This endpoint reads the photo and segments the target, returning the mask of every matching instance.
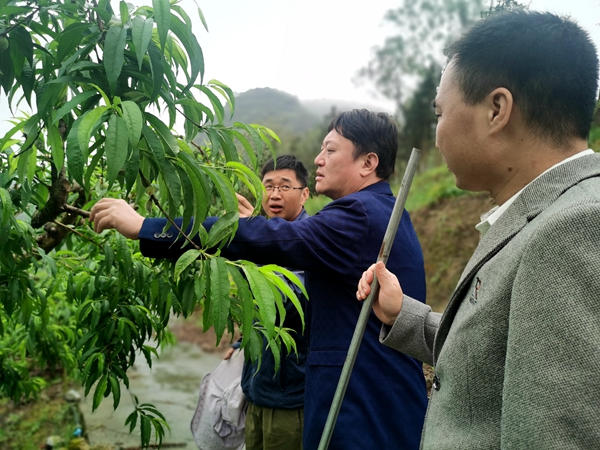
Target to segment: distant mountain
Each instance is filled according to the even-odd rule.
[[[235,96],[236,104],[233,120],[245,123],[258,123],[273,129],[277,133],[287,133],[295,135],[299,135],[313,128],[320,122],[320,118],[311,112],[301,104],[298,98],[285,92],[270,88],[255,88]]]
[[[342,100],[323,99],[299,100],[297,97],[283,91],[267,87],[252,89],[242,93],[235,93],[236,105],[233,120],[245,123],[258,123],[272,129],[279,134],[299,136],[312,129],[316,126],[323,123],[325,117],[330,117],[333,108],[338,112],[359,108],[364,108],[374,111],[382,111],[379,107],[365,103]],[[225,116],[229,116],[228,111]]]
[[[334,107],[336,112],[341,112],[356,109],[366,109],[377,112],[383,111],[384,112],[391,112],[374,105],[362,102],[356,102],[344,100],[323,99],[300,100],[303,106],[312,113],[321,118],[329,115]]]

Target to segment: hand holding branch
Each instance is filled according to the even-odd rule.
[[[144,217],[140,215],[125,201],[120,199],[104,198],[97,202],[91,209],[90,220],[93,224],[94,230],[99,233],[107,229],[114,229],[127,238],[137,240],[144,221]]]

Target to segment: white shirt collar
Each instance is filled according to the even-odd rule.
[[[588,149],[571,156],[561,161],[544,171],[500,206],[496,206],[486,213],[481,216],[481,222],[474,227],[480,232],[482,237],[489,229],[501,216],[516,199],[527,186],[544,174],[563,164],[583,156],[594,154],[594,150]]]

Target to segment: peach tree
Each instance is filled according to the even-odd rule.
[[[238,323],[247,357],[259,359],[264,335],[277,358],[281,346],[294,347],[292,336],[280,325],[283,318],[282,293],[298,301],[279,273],[300,284],[292,274],[277,266],[257,266],[247,261],[228,261],[218,253],[236,231],[238,220],[236,192],[243,187],[259,200],[264,189],[256,173],[264,154],[278,137],[266,127],[235,122],[231,127],[222,124],[227,110],[235,112],[233,91],[220,81],[204,79],[204,58],[187,11],[175,0],[153,0],[152,6],[135,7],[129,3],[104,0],[0,0],[0,101],[11,108],[11,128],[0,140],[0,395],[20,402],[36,395],[45,384],[39,370],[57,366],[70,378],[78,379],[93,398],[93,408],[110,395],[115,409],[129,384],[127,370],[142,356],[151,364],[160,346],[172,340],[166,326],[172,314],[187,316],[197,309],[201,310],[204,329],[214,327],[218,340]],[[150,216],[183,217],[182,236],[190,248],[177,262],[148,260],[140,255],[138,245],[111,231],[96,236],[86,219],[90,207],[101,197],[121,197]],[[143,447],[153,439],[160,443],[167,425],[161,413],[150,403],[140,403],[134,398],[135,409],[128,419],[131,431],[139,427]],[[209,214],[220,218],[208,233],[201,224]],[[200,8],[196,12],[206,28]]]

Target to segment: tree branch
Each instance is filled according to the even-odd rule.
[[[166,218],[174,227],[179,233],[179,234],[183,236],[185,240],[187,240],[196,250],[201,251],[202,249],[196,245],[182,229],[175,223],[173,219],[169,217],[165,210],[163,209],[158,200],[153,194],[150,194],[150,197],[154,204],[158,207],[161,212]]]

